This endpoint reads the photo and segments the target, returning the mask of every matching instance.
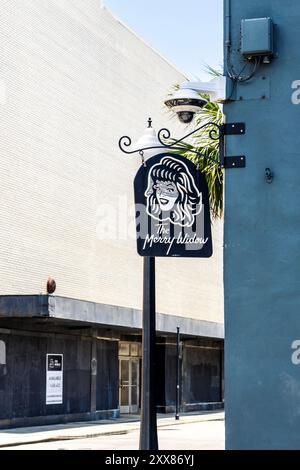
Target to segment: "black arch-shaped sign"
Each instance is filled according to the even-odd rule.
[[[137,239],[137,251],[141,256],[200,257],[212,257],[212,245],[208,187],[204,176],[191,161],[177,154],[169,153],[163,153],[150,158],[138,171],[134,181]]]

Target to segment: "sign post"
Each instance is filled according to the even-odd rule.
[[[143,310],[143,350],[141,418],[140,437],[140,450],[158,450],[155,389],[155,257],[210,257],[212,253],[212,245],[208,189],[205,178],[192,162],[181,156],[170,152],[156,155],[146,161],[139,169],[134,181],[137,237],[137,251],[144,259]]]
[[[181,358],[180,349],[180,327],[177,327],[176,344],[176,402],[175,419],[179,421],[180,403],[180,362]]]
[[[181,142],[204,129],[208,129],[211,141],[218,141],[219,155],[217,159],[196,149],[189,148],[189,153],[208,160],[219,168],[246,168],[246,156],[225,156],[224,135],[244,135],[246,131],[244,123],[238,122],[218,124],[212,121],[201,125],[180,139],[170,142],[171,132],[165,128],[160,129],[156,137],[150,117],[148,123],[147,135],[139,141],[137,146],[130,150],[131,138],[125,135],[119,139],[119,148],[126,154],[140,153],[143,163],[137,173],[134,183],[136,212],[137,250],[140,255],[145,257],[144,262],[143,337],[143,367],[140,448],[157,450],[156,408],[154,398],[154,385],[155,315],[155,290],[154,257],[212,257],[212,244],[208,188],[205,178],[193,163],[175,152],[182,151]],[[145,153],[157,149],[163,149],[169,152],[152,156],[145,162]]]
[[[142,359],[143,363],[142,372],[142,386],[141,409],[140,447],[141,450],[158,450],[158,444],[156,414],[155,387],[155,346],[156,342],[155,333],[156,329],[155,324],[155,257],[144,257],[143,264],[144,273],[143,282],[143,312],[142,325],[143,329],[142,346]]]

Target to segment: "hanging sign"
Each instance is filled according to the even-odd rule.
[[[55,404],[63,404],[63,354],[47,354],[46,357],[46,405]]]
[[[142,256],[210,257],[212,253],[212,245],[208,187],[205,178],[192,162],[178,154],[168,153],[162,153],[151,158],[142,165],[138,171],[134,181],[137,239],[137,251]]]

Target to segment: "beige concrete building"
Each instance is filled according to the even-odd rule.
[[[1,68],[0,73],[0,132],[1,136],[0,187],[0,338],[2,342],[0,360],[0,404],[0,425],[5,426],[33,422],[92,417],[139,409],[139,388],[142,288],[142,259],[137,255],[134,229],[133,180],[140,163],[138,156],[124,156],[118,148],[118,138],[126,133],[137,140],[144,131],[148,117],[152,117],[155,128],[168,127],[174,136],[181,136],[186,130],[164,110],[163,100],[171,86],[184,80],[185,76],[102,6],[100,0],[52,0],[0,1]],[[190,409],[204,402],[221,402],[223,317],[222,223],[213,223],[214,256],[209,259],[157,259],[157,304],[158,354],[163,358],[158,378],[160,385],[158,403],[164,411],[173,406],[175,393],[171,376],[175,363],[174,333],[180,325],[186,353],[182,361],[184,383],[182,395],[183,405]],[[51,404],[47,403],[46,354],[62,355],[64,384],[60,397]],[[47,280],[50,275],[56,280],[56,290],[51,296],[47,292]]]

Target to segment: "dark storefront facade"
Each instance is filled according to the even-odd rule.
[[[139,413],[140,408],[141,368],[141,345],[140,312],[134,310],[59,297],[44,296],[1,296],[0,301],[0,428],[116,417],[121,413]],[[180,354],[181,411],[219,408],[223,407],[223,346],[221,325],[178,317],[157,314],[157,347],[156,351],[157,407],[158,412],[174,412],[175,408],[177,351],[176,346],[176,324],[180,325],[182,332]],[[49,357],[61,357],[61,370],[49,372]],[[57,395],[51,395],[51,386]],[[194,330],[194,336],[187,331]],[[203,331],[203,337],[196,333]],[[215,337],[208,337],[210,331]]]

